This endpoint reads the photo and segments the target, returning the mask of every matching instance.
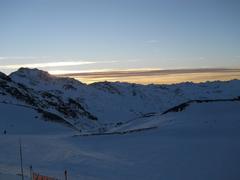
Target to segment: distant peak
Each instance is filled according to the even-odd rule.
[[[25,73],[30,74],[28,73],[35,74],[43,74],[51,76],[50,75],[47,71],[45,71],[35,68],[31,69],[32,68],[26,68],[22,67],[18,69],[15,73]]]
[[[10,74],[11,79],[16,82],[25,84],[26,85],[37,86],[38,84],[42,84],[41,88],[53,88],[55,89],[60,87],[58,86],[61,86],[65,88],[69,88],[72,87],[72,89],[77,89],[72,85],[76,86],[80,84],[83,85],[81,82],[71,78],[65,77],[60,77],[49,74],[47,71],[40,70],[36,68],[33,69],[29,68],[21,68],[16,71]]]
[[[48,72],[41,70],[40,70],[36,68],[32,69],[28,68],[23,68],[23,67],[14,72],[9,75],[12,76],[17,76],[31,78],[31,77],[34,78],[38,78],[46,80],[53,77],[53,76],[48,73]]]

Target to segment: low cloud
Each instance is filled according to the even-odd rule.
[[[119,70],[114,70],[104,71],[90,72],[70,73],[64,75],[66,76],[86,76],[105,77],[121,77],[140,76],[149,76],[162,75],[181,74],[200,73],[214,73],[233,72],[240,72],[240,69],[196,69],[182,69],[164,70],[151,68],[147,68],[145,69],[139,69]]]
[[[116,63],[119,61],[87,61],[71,60],[73,61],[68,60],[68,62],[66,59],[62,61],[47,62],[33,63],[26,63],[10,64],[0,65],[0,69],[7,70],[15,70],[21,67],[36,68],[55,68],[60,67],[75,66],[86,65],[95,64],[112,63]],[[46,57],[7,57],[0,57],[0,60],[15,60],[16,62],[17,58],[19,60],[26,60],[30,61],[30,59],[34,60],[35,61],[43,60],[47,60],[49,59]],[[57,59],[55,58],[48,58],[50,59]],[[63,59],[62,57],[61,59]]]
[[[58,67],[73,66],[78,65],[95,64],[99,62],[90,61],[86,61],[76,62],[74,61],[70,62],[72,61],[68,61],[66,62],[62,61],[60,62],[55,62],[39,63],[23,64],[18,64],[2,65],[1,64],[0,69],[17,69],[21,67],[35,68],[39,68],[54,67]]]
[[[183,69],[171,70],[149,69],[143,69],[121,70],[116,70],[101,72],[91,72],[73,73],[61,75],[59,76],[64,76],[71,77],[75,78],[86,83],[90,83],[102,81],[117,81],[137,83],[146,84],[156,83],[157,84],[167,84],[185,82],[189,81],[190,82],[203,82],[208,81],[223,80],[240,79],[240,69],[210,69],[204,68],[206,69]]]

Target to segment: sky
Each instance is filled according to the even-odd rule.
[[[240,0],[234,0],[110,0],[0,0],[0,71],[8,74],[22,67],[37,68],[48,71],[53,74],[67,74],[77,73],[77,77],[83,73],[106,72],[100,80],[121,80],[122,76],[116,77],[115,71],[129,72],[130,76],[133,71],[146,72],[158,70],[191,69],[218,69],[218,78],[216,72],[209,70],[200,80],[212,80],[211,75],[218,79],[222,79],[223,73],[231,79],[233,73],[235,78],[239,78],[240,72],[220,71],[219,69],[240,69]],[[152,78],[144,75],[146,83],[156,82],[161,73]],[[193,74],[183,71],[184,79],[179,78],[184,81],[191,80]],[[109,73],[115,74],[113,79],[103,77]],[[88,81],[86,76],[80,80],[92,82],[94,78]],[[176,72],[172,71],[171,78]],[[128,79],[127,74],[124,82]],[[143,75],[137,77],[142,79]]]

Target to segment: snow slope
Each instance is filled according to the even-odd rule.
[[[7,134],[31,134],[29,135],[38,134],[64,134],[75,131],[73,129],[67,128],[59,123],[44,120],[39,114],[36,110],[32,109],[26,107],[0,103],[0,113],[1,117],[0,124],[0,131],[1,135],[6,129]]]
[[[142,180],[148,179],[155,180],[163,179],[172,180],[203,180],[207,179],[216,180],[236,180],[240,179],[240,173],[239,169],[240,165],[240,130],[240,113],[239,109],[240,105],[239,101],[228,102],[192,103],[185,109],[179,112],[170,112],[166,114],[148,117],[144,120],[145,124],[141,122],[141,127],[157,126],[156,129],[122,135],[86,136],[51,135],[47,136],[37,135],[28,136],[30,135],[21,136],[23,144],[23,151],[25,174],[28,175],[28,167],[31,163],[36,171],[63,179],[63,172],[66,168],[69,173],[69,179],[76,180],[82,179],[89,180],[123,180],[121,179]],[[1,145],[0,154],[0,172],[11,174],[19,173],[18,143],[18,135],[2,135],[0,138]]]
[[[164,129],[167,129],[168,127],[173,128],[175,132],[180,129],[184,128],[186,130],[192,130],[196,129],[197,131],[202,129],[206,130],[207,129],[210,131],[216,130],[220,131],[221,128],[230,129],[240,129],[240,118],[237,111],[236,112],[236,107],[240,107],[240,99],[228,99],[224,100],[209,100],[211,101],[205,100],[201,101],[199,100],[193,101],[189,101],[172,108],[165,112],[160,114],[151,114],[144,116],[140,118],[134,119],[112,129],[108,132],[118,132],[131,131],[145,129],[150,129],[161,126],[160,127],[164,126]],[[204,115],[201,120],[194,115],[199,114],[200,107]],[[217,118],[219,115],[219,111],[224,112],[221,118]],[[176,112],[178,117],[176,120]],[[212,107],[214,107],[214,112]]]

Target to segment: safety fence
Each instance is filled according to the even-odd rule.
[[[44,175],[35,171],[34,172],[32,166],[30,166],[30,180],[61,180],[58,178],[53,177],[45,175]],[[64,173],[64,180],[67,180],[68,179],[67,170],[65,170]]]

